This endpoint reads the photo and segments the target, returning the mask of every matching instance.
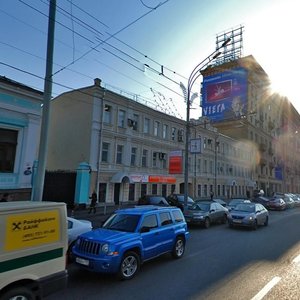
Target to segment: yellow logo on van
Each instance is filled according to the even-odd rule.
[[[6,228],[6,234],[5,243],[4,247],[6,251],[10,251],[19,249],[26,248],[49,243],[59,241],[60,236],[59,210],[52,210],[50,211],[44,211],[31,213],[19,214],[11,215],[7,217]]]

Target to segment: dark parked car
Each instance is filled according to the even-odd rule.
[[[262,205],[258,203],[240,203],[233,210],[232,209],[228,215],[228,223],[230,227],[237,226],[247,227],[251,227],[252,229],[256,230],[259,225],[263,225],[266,226],[268,225],[269,217],[269,213],[267,209]]]
[[[163,196],[155,195],[143,195],[138,201],[137,205],[148,205],[165,206],[169,206],[168,202],[167,201]]]
[[[271,210],[285,210],[286,208],[286,204],[282,198],[276,197],[275,198],[271,198],[268,205],[269,206],[268,209]]]
[[[167,201],[171,206],[175,206],[180,208],[183,212],[184,206],[184,194],[172,194],[167,197]],[[194,200],[190,197],[188,195],[187,202],[188,207],[190,207],[194,204]]]
[[[236,199],[232,199],[229,203],[227,207],[229,211],[235,208],[238,204],[245,203],[245,202],[247,203],[251,203],[251,201],[247,199],[241,198],[234,198]]]
[[[268,209],[269,207],[269,205],[270,199],[262,196],[257,196],[259,197],[253,197],[255,198],[251,199],[251,202],[258,203],[262,204],[264,207]]]
[[[165,253],[171,253],[174,258],[181,258],[184,254],[186,242],[189,234],[184,217],[180,209],[176,207],[141,206],[139,207],[118,210],[113,214],[109,218],[101,228],[80,235],[73,248],[73,253],[75,257],[75,262],[82,268],[93,272],[110,273],[117,273],[121,279],[131,279],[138,271],[142,263]]]
[[[198,201],[191,207],[186,211],[184,213],[185,218],[187,223],[190,224],[197,224],[202,225],[206,228],[209,228],[211,223],[226,223],[227,219],[228,209],[224,207],[220,204],[212,201],[205,201],[201,200],[203,201]]]

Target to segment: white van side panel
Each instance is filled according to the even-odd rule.
[[[65,271],[67,246],[68,241],[67,232],[67,216],[65,203],[45,202],[17,201],[14,202],[0,203],[0,290],[10,284],[23,279],[30,279],[36,281],[42,280],[44,277]]]

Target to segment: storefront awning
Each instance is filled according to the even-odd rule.
[[[236,186],[238,184],[236,180],[234,179],[228,179],[226,184],[229,186]]]
[[[114,174],[111,179],[110,182],[113,183],[132,183],[132,180],[131,182],[130,178],[127,173],[123,172],[119,172],[115,174]]]

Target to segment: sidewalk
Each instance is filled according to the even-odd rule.
[[[81,219],[88,220],[92,222],[94,228],[100,227],[105,220],[117,209],[133,207],[137,204],[133,202],[134,203],[120,203],[119,205],[115,205],[107,204],[105,207],[103,203],[97,205],[96,209],[96,213],[91,212],[90,214],[89,211],[89,205],[85,208],[79,208],[74,210],[68,209],[67,211],[67,215],[76,219]]]

